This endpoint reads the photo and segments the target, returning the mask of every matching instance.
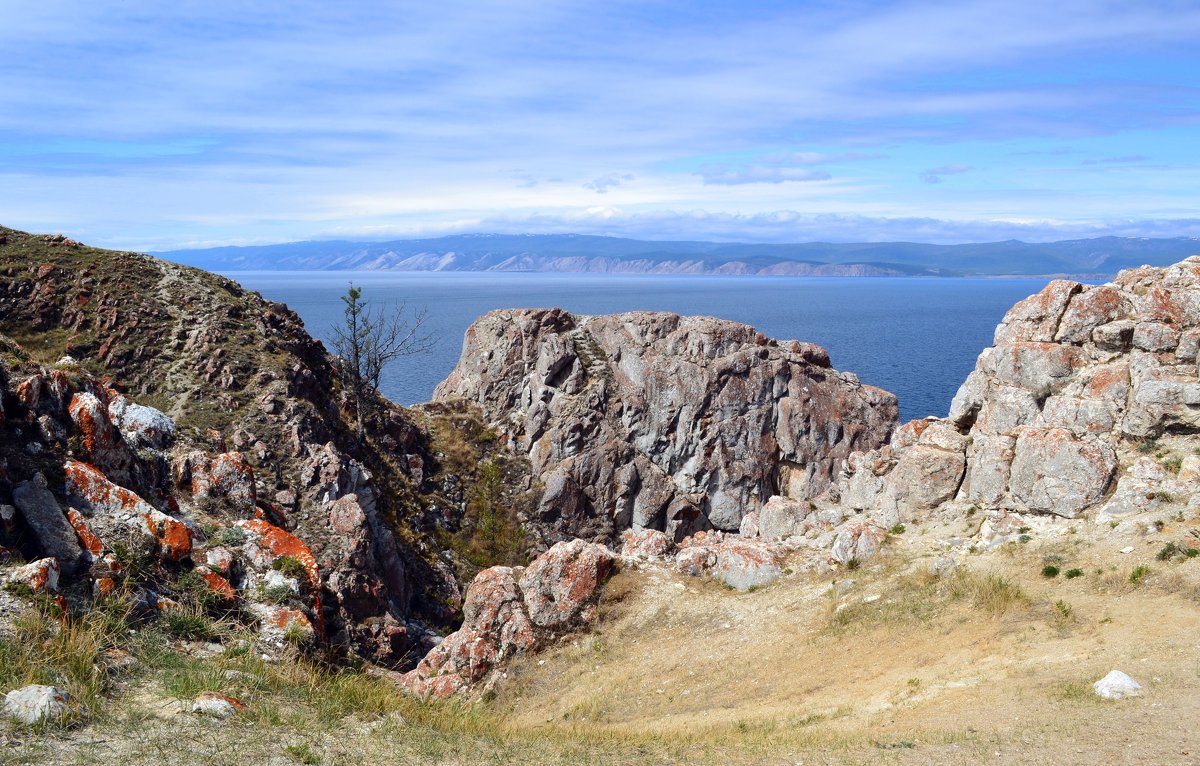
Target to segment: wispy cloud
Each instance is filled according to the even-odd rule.
[[[1200,162],[1195,120],[1200,98],[1190,74],[1200,67],[1200,5],[1163,0],[1123,4],[1085,0],[884,1],[867,13],[825,2],[770,3],[753,12],[716,0],[585,5],[558,0],[469,0],[330,3],[314,0],[184,3],[162,10],[108,0],[49,0],[43,3],[9,3],[0,26],[0,207],[7,225],[67,229],[115,243],[208,239],[300,239],[321,227],[390,225],[370,200],[401,198],[415,217],[480,221],[515,210],[550,213],[602,194],[649,209],[770,212],[839,187],[841,213],[888,217],[933,209],[965,220],[983,209],[1020,217],[1041,211],[1058,217],[1175,218],[1178,211],[1200,209],[1196,185],[1177,169]],[[1057,145],[1122,166],[1121,184],[1081,179],[1028,174],[1049,164],[1036,153]],[[954,193],[944,157],[988,171],[987,205]],[[1007,178],[999,159],[1012,153],[1026,158]],[[1157,166],[1114,160],[1151,154]],[[363,199],[359,208],[329,202]]]
[[[928,184],[937,184],[943,182],[945,176],[967,173],[972,170],[971,166],[965,164],[955,163],[932,168],[921,173],[921,179]]]
[[[610,173],[582,184],[583,188],[592,190],[599,194],[604,194],[608,192],[610,188],[621,186],[623,183],[634,180],[633,174],[622,174]]]
[[[1090,165],[1117,164],[1139,163],[1148,161],[1150,158],[1145,155],[1138,154],[1134,155],[1127,155],[1085,160],[1083,164]]]
[[[735,168],[723,165],[710,165],[703,165],[697,174],[702,178],[705,185],[737,185],[759,183],[777,184],[787,182],[805,182],[830,180],[832,176],[828,172],[795,167],[760,165],[753,165]]]

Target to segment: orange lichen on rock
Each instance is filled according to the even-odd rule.
[[[226,602],[234,602],[237,598],[237,592],[225,577],[209,569],[202,568],[197,570],[201,577],[208,586],[210,591],[220,597]]]
[[[268,564],[281,557],[288,556],[296,559],[305,567],[310,584],[315,587],[320,583],[317,561],[309,548],[302,540],[292,534],[261,519],[240,520],[236,524],[243,529],[257,535],[257,546],[265,555],[262,561],[255,563]]]
[[[159,541],[164,557],[177,562],[190,555],[192,544],[191,532],[185,524],[157,510],[135,493],[110,481],[105,475],[93,466],[76,461],[68,461],[65,467],[67,491],[96,514],[115,518],[129,525],[137,525],[136,519],[140,519],[142,527]]]
[[[90,453],[94,453],[97,449],[109,446],[112,439],[112,425],[107,412],[98,398],[92,393],[77,393],[72,398],[68,408],[69,415],[81,433],[84,447]]]
[[[68,519],[74,528],[82,546],[86,550],[94,557],[99,557],[104,549],[103,543],[91,528],[84,517],[79,511],[72,509],[67,512]]]

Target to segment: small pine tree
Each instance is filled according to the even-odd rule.
[[[397,358],[428,352],[434,345],[434,335],[425,331],[424,326],[428,313],[424,308],[410,312],[406,303],[402,302],[389,312],[377,311],[362,295],[362,289],[350,283],[347,293],[341,299],[345,305],[342,323],[331,327],[333,349],[342,360],[341,374],[353,404],[357,436],[361,440],[364,434],[364,417],[372,399],[371,393],[378,389],[384,369]]]

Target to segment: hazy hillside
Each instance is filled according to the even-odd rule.
[[[1164,266],[1200,251],[1200,238],[1147,239],[1110,237],[1049,243],[1002,242],[958,245],[936,245],[904,242],[866,243],[739,244],[690,241],[649,241],[585,235],[458,235],[439,238],[372,242],[338,240],[161,252],[166,259],[217,271],[262,270],[552,271],[559,272],[798,275],[824,276],[1113,274],[1120,269],[1144,264]]]

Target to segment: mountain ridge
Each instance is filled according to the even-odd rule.
[[[1133,238],[1109,237],[1041,243],[1016,241],[947,245],[907,242],[859,243],[727,243],[685,240],[657,241],[579,234],[465,234],[432,238],[383,241],[321,240],[265,245],[170,250],[153,253],[168,260],[217,271],[266,270],[351,270],[679,274],[807,276],[1032,276],[1069,275],[1108,276],[1122,269],[1143,265],[1167,265],[1200,251],[1200,238]]]

